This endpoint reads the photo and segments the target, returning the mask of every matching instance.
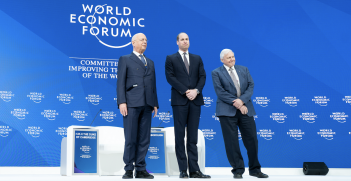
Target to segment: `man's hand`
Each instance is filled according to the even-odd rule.
[[[240,109],[243,105],[244,104],[242,100],[240,99],[237,99],[233,100],[233,106],[234,106],[238,109]]]
[[[151,112],[154,113],[153,119],[154,117],[155,119],[155,115],[156,116],[158,111],[157,107],[154,107],[154,110]]]
[[[187,90],[186,92],[186,96],[187,96],[189,100],[194,100],[197,96],[197,90],[195,89],[190,89],[192,90]]]
[[[248,112],[248,110],[246,106],[244,104],[243,107],[242,105],[240,109],[239,109],[243,115],[246,115]]]
[[[119,104],[120,113],[124,116],[127,116],[128,114],[127,108],[127,104],[125,103],[121,103],[123,104]]]

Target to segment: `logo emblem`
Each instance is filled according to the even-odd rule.
[[[346,118],[348,118],[348,115],[345,114],[345,112],[333,112],[330,116],[332,119],[338,121],[340,123],[344,123],[346,122]]]
[[[252,101],[254,102],[258,105],[260,105],[262,107],[267,107],[269,102],[271,102],[269,101],[271,100],[266,97],[257,97]]]
[[[315,104],[319,104],[321,106],[327,106],[327,105],[330,100],[330,99],[325,96],[314,96],[314,100],[313,98],[312,101],[315,102]]]
[[[313,113],[311,113],[305,112],[307,113],[302,113],[299,117],[308,122],[309,123],[314,123],[317,117],[318,116]]]
[[[297,102],[300,102],[298,101],[300,100],[295,97],[289,96],[291,97],[284,97],[284,99],[282,99],[282,103],[283,101],[286,105],[287,104],[292,107],[296,107],[297,106]]]
[[[13,95],[12,91],[0,91],[0,98],[5,102],[10,102],[12,97],[14,97],[14,93]]]
[[[284,113],[272,113],[272,115],[270,115],[270,119],[271,118],[277,122],[280,123],[284,123],[286,118],[287,118],[287,115],[284,115]]]
[[[131,8],[127,7],[110,6],[106,4],[102,5],[96,5],[94,8],[94,5],[82,4],[83,14],[79,15],[75,14],[70,14],[70,23],[78,23],[82,24],[82,35],[86,35],[89,34],[95,36],[98,42],[107,47],[112,48],[123,48],[131,44],[130,40],[131,36],[131,30],[141,27],[141,28],[145,27],[144,22],[144,18],[135,18],[135,15],[133,16]],[[123,43],[116,44],[113,42],[116,42],[115,38],[121,39]],[[122,37],[128,37],[128,41],[124,38]]]
[[[301,129],[289,129],[289,132],[287,132],[287,136],[288,135],[296,140],[302,140],[303,135],[305,135],[305,132],[302,132]]]

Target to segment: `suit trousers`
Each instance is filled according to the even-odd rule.
[[[147,106],[135,107],[128,107],[128,115],[123,118],[125,141],[124,154],[123,158],[125,165],[125,170],[134,170],[139,171],[146,170],[146,166],[145,157],[147,153],[149,146],[150,142],[151,120],[153,107],[146,105]]]
[[[201,106],[195,105],[192,101],[188,101],[186,105],[178,106],[172,106],[174,119],[175,144],[175,148],[179,169],[181,171],[186,171],[189,165],[189,172],[194,172],[200,170],[198,164],[198,149],[197,151],[198,133],[199,121],[201,110]],[[188,159],[185,153],[185,146],[184,142],[185,134],[185,128],[187,128],[187,144],[186,144]]]
[[[243,115],[240,110],[237,110],[235,117],[220,116],[219,118],[222,130],[228,160],[233,169],[232,173],[245,173],[245,167],[242,155],[240,150],[238,136],[238,127],[239,127],[244,145],[247,151],[248,156],[249,160],[249,170],[250,174],[256,173],[260,171],[261,166],[258,160],[258,144],[256,126],[253,116]]]

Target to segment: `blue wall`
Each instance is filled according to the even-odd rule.
[[[158,126],[164,117],[163,127],[173,126],[173,118],[170,103],[170,87],[165,78],[164,67],[166,55],[177,53],[176,37],[179,32],[186,32],[190,38],[190,52],[201,56],[204,62],[207,78],[203,94],[206,100],[206,105],[202,107],[200,129],[204,131],[206,139],[206,167],[219,167],[230,166],[227,160],[219,121],[215,116],[216,97],[211,80],[211,71],[222,65],[218,55],[223,48],[230,48],[235,52],[236,64],[247,66],[255,82],[254,94],[252,98],[257,113],[256,120],[259,144],[259,159],[263,167],[302,167],[303,161],[323,161],[330,167],[345,168],[350,167],[351,115],[351,82],[350,78],[351,36],[351,2],[346,0],[279,0],[215,1],[147,0],[104,1],[82,0],[40,1],[12,0],[14,1],[0,1],[0,166],[60,166],[60,143],[67,127],[71,125],[89,125],[98,111],[102,109],[92,126],[122,126],[122,118],[116,104],[116,76],[118,57],[132,52],[132,46],[128,44],[135,33],[143,32],[149,41],[145,55],[155,62],[158,95],[160,108],[158,117],[153,119],[152,126]],[[86,18],[92,14],[96,19],[95,25],[89,24]],[[245,148],[240,140],[241,148],[246,165],[248,161]],[[95,9],[98,4],[102,6],[94,15]],[[92,12],[83,9],[93,6]],[[115,34],[118,28],[118,36],[114,37],[111,31]],[[127,45],[121,48],[112,47]],[[106,16],[106,24],[102,21]],[[88,20],[93,20],[92,15]],[[92,26],[94,31],[90,32]]]

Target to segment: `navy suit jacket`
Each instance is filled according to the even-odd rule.
[[[232,117],[235,116],[237,109],[233,105],[233,100],[237,99],[237,91],[233,82],[228,72],[224,66],[222,66],[212,71],[212,76],[213,84],[215,91],[217,95],[216,116],[228,116]],[[254,82],[249,72],[248,68],[240,65],[234,65],[235,69],[238,75],[240,83],[241,95],[239,98],[243,101],[246,106],[248,110],[247,115],[251,117],[255,115],[256,113],[254,109],[251,99],[252,94],[253,96]]]
[[[153,107],[159,107],[158,102],[156,86],[156,78],[155,73],[154,62],[150,59],[146,57],[147,65],[147,69],[143,64],[139,58],[133,53],[122,56],[119,59],[118,65],[117,93],[117,104],[127,103],[127,107],[138,107],[142,106],[149,105]]]
[[[187,71],[181,55],[177,51],[177,53],[170,55],[166,56],[165,70],[166,78],[168,82],[172,87],[171,92],[171,106],[178,105],[185,105],[188,101],[188,99],[185,92],[189,89],[197,89],[200,93],[193,101],[195,105],[204,105],[204,102],[202,92],[206,79],[206,74],[204,68],[203,62],[200,56],[193,54],[189,53],[189,60],[190,64],[189,69],[189,75]]]

